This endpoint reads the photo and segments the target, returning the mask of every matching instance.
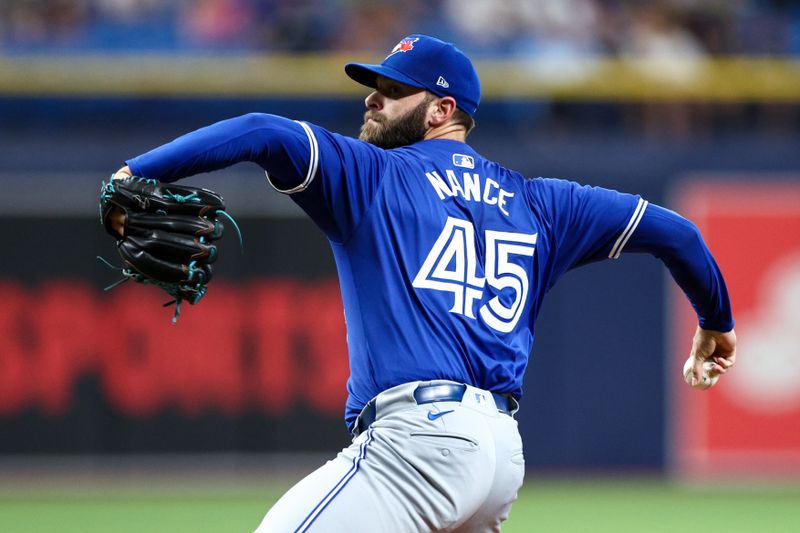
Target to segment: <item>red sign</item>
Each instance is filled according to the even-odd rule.
[[[0,416],[15,416],[30,408],[57,417],[70,409],[77,380],[88,373],[98,377],[108,402],[120,413],[146,417],[170,408],[188,416],[211,412],[235,415],[250,410],[277,416],[286,415],[298,402],[324,415],[342,416],[348,371],[344,316],[338,285],[335,280],[312,283],[287,280],[270,280],[237,285],[215,282],[198,306],[183,305],[177,325],[171,323],[172,308],[161,307],[168,297],[156,288],[128,284],[105,294],[81,282],[55,280],[32,290],[15,283],[0,282]]]
[[[738,343],[736,366],[710,390],[697,392],[684,383],[681,375],[682,365],[688,355],[697,321],[692,309],[678,288],[673,291],[671,300],[672,334],[671,358],[667,366],[672,385],[672,465],[680,476],[768,477],[800,474],[800,181],[775,183],[755,178],[748,182],[693,182],[681,188],[677,196],[676,209],[696,224],[724,274],[732,302]]]

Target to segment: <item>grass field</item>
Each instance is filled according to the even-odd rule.
[[[614,480],[569,481],[563,480],[536,481],[530,477],[503,531],[507,533],[537,532],[675,532],[690,533],[789,532],[800,531],[800,485],[764,487],[684,487],[660,481]],[[251,479],[241,484],[199,479],[169,483],[161,481],[150,487],[139,483],[108,481],[95,485],[83,483],[25,483],[15,488],[7,482],[0,484],[0,531],[4,533],[81,532],[245,532],[253,530],[269,506],[287,486],[287,482],[255,482]]]

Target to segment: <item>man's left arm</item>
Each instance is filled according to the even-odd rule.
[[[701,381],[703,361],[709,360],[715,363],[709,373],[712,377],[723,374],[734,365],[736,356],[736,337],[733,329],[734,323],[726,284],[717,264],[707,247],[698,229],[693,223],[674,212],[656,205],[649,204],[625,247],[625,252],[640,252],[649,253],[660,259],[669,270],[673,278],[689,299],[699,319],[690,354],[694,359],[693,371],[696,381]]]

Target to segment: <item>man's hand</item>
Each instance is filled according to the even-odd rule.
[[[121,168],[117,171],[115,173],[112,177],[112,179],[123,179],[128,178],[132,176],[132,172],[130,168],[126,165]]]
[[[126,220],[126,216],[123,210],[115,207],[109,214],[111,228],[118,233],[120,237],[124,236],[124,231]],[[125,165],[112,175],[112,180],[131,178],[132,174],[129,166]]]
[[[736,354],[736,336],[734,331],[724,332],[703,329],[698,327],[694,336],[691,354],[694,359],[692,371],[696,382],[702,382],[703,364],[706,360],[714,362],[713,368],[709,371],[709,376],[714,377],[724,374],[735,364]]]
[[[114,208],[109,214],[110,222],[112,228],[120,237],[124,237],[124,231],[126,220],[126,216],[124,211],[118,208]]]

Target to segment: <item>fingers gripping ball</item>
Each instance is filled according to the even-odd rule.
[[[693,374],[693,367],[695,360],[694,356],[690,356],[685,363],[683,369],[683,374],[685,382],[693,388],[700,390],[704,390],[709,388],[716,384],[719,379],[719,375],[711,376],[710,372],[714,367],[714,362],[710,360],[703,361],[703,366],[702,379],[698,382]]]
[[[174,299],[165,305],[176,303],[174,322],[179,314],[181,302],[197,303],[205,294],[212,275],[211,265],[217,258],[218,248],[212,243],[222,237],[224,228],[219,218],[225,218],[232,222],[238,233],[235,223],[225,211],[224,201],[220,195],[207,189],[166,183],[135,177],[111,181],[103,183],[100,194],[100,209],[101,219],[108,233],[116,239],[117,248],[123,264],[122,270],[123,278],[119,283],[132,279],[136,282],[155,285],[166,291]]]

